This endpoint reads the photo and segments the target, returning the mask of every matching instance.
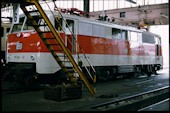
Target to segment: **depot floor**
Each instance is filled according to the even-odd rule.
[[[2,112],[21,111],[27,112],[38,111],[36,112],[49,111],[59,112],[64,111],[83,111],[86,107],[103,102],[114,100],[124,97],[150,90],[157,88],[163,87],[169,85],[169,69],[167,69],[162,71],[157,75],[153,75],[150,77],[142,76],[137,78],[127,79],[123,79],[121,78],[114,80],[96,84],[96,92],[95,96],[92,96],[85,87],[83,87],[82,98],[78,99],[63,101],[60,102],[52,100],[48,100],[44,98],[44,90],[31,91],[21,92],[17,92],[13,93],[9,92],[2,92]],[[5,85],[9,85],[8,83],[2,82],[2,86],[4,89]]]

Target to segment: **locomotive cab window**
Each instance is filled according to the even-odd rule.
[[[12,27],[12,32],[14,32],[24,30],[29,30],[34,29],[32,26],[32,25],[29,19],[26,18],[28,17],[21,17],[18,24],[14,24],[13,29]],[[33,18],[36,18],[34,15]],[[34,20],[39,21],[37,19]]]
[[[34,29],[32,26],[31,21],[28,19],[27,19],[24,25],[23,30],[30,30]],[[37,23],[39,20],[37,16],[33,16],[33,17]]]
[[[130,35],[130,40],[133,41],[138,41],[138,34],[136,32],[132,32],[131,30]]]
[[[122,36],[121,38],[124,40],[127,40],[127,31],[126,30],[122,30],[121,32]]]
[[[62,18],[56,18],[55,21],[55,28],[59,31],[63,30],[62,29]]]
[[[149,35],[145,34],[142,34],[142,42],[145,43],[155,44],[155,40],[154,36]]]
[[[13,29],[12,27],[12,32],[21,31],[21,29],[23,25],[25,17],[24,17],[20,18],[20,19],[18,24],[14,24]]]
[[[43,19],[39,19],[38,21],[38,25],[42,25],[39,27],[42,31],[49,31],[49,28],[46,24],[45,20]]]
[[[113,39],[121,39],[121,30],[120,29],[112,28],[112,35]]]
[[[66,32],[69,33],[69,32],[74,33],[74,21],[69,19],[66,19],[66,24],[67,22],[66,27]]]

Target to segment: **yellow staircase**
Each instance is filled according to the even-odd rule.
[[[57,31],[48,18],[46,14],[37,0],[25,0],[24,2],[20,3],[20,6],[23,11],[29,20],[32,24],[32,25],[35,29],[45,44],[46,46],[50,51],[53,56],[60,66],[63,71],[67,74],[69,79],[72,84],[76,85],[77,80],[74,77],[74,73],[78,73],[81,79],[87,87],[90,92],[94,97],[95,93],[95,86],[92,86],[89,82],[82,70],[80,66],[77,64],[72,55],[70,51],[66,46],[62,38],[59,33],[59,31]],[[36,12],[40,16],[37,18],[41,19],[44,24],[38,24],[38,21],[37,23],[36,18],[31,15],[32,12]],[[72,66],[72,69],[68,69],[65,64],[65,62],[69,62]],[[28,6],[32,6],[36,9],[35,10],[29,11],[26,7]],[[95,84],[96,80],[96,76],[94,74],[92,78],[91,74],[90,77]],[[49,30],[47,31],[43,31],[39,28],[42,27],[42,26],[47,28]],[[51,35],[51,37],[46,38],[45,35],[46,33],[50,33]],[[56,43],[51,44],[50,41],[51,40],[55,40]],[[63,59],[64,56],[64,59],[67,57],[67,60],[64,60]],[[64,18],[61,15],[62,19]],[[63,54],[62,56],[61,54],[62,52]],[[57,19],[57,17],[54,18]],[[71,35],[74,36],[74,34]],[[57,50],[56,48],[57,46]],[[58,54],[59,52],[60,54]]]

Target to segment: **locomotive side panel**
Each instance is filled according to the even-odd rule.
[[[103,37],[100,35],[102,30],[101,31],[99,30],[98,32],[99,34],[96,33],[90,36],[87,36],[86,33],[88,29],[86,29],[84,33],[82,32],[79,33],[78,37],[78,41],[85,52],[87,54],[91,55],[92,59],[94,65],[98,66],[102,66],[107,65],[105,66],[112,65],[141,65],[152,64],[156,64],[155,60],[156,54],[156,48],[155,43],[143,43],[142,40],[142,34],[143,33],[125,30],[122,31],[126,31],[126,33],[125,37],[114,37],[114,36],[111,38]],[[86,28],[81,24],[81,28],[80,26],[79,29],[83,29],[82,31]],[[112,57],[115,57],[114,60],[112,60]],[[94,31],[92,30],[94,29],[89,29],[89,33],[90,31],[90,30]],[[93,23],[92,26],[94,26]],[[99,57],[101,58],[96,58]],[[127,34],[128,32],[128,36]],[[95,56],[95,60],[94,58]]]
[[[125,73],[134,72],[137,70],[143,70],[141,71],[148,70],[145,72],[150,74],[150,73],[158,70],[162,68],[162,66],[161,45],[159,44],[156,48],[155,37],[154,39],[154,34],[149,34],[146,38],[146,32],[141,31],[137,30],[133,30],[128,28],[127,29],[114,26],[110,27],[112,26],[103,25],[101,29],[97,28],[102,24],[96,25],[98,24],[90,22],[91,24],[87,22],[83,22],[79,21],[80,24],[79,29],[78,40],[81,46],[85,52],[88,55],[94,66],[99,67],[101,67],[100,70],[107,70],[107,72],[113,69],[113,70],[116,69],[118,73]],[[86,29],[86,27],[88,28],[90,29]],[[104,34],[104,32],[106,33],[108,34]],[[105,28],[105,30],[102,29]]]

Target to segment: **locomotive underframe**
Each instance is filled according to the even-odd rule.
[[[61,70],[57,71],[56,73],[50,74],[42,74],[36,73],[36,64],[34,63],[15,63],[9,62],[8,65],[9,73],[6,79],[10,81],[17,87],[20,85],[28,86],[35,84],[59,84],[63,82],[67,82],[66,74]],[[97,81],[104,81],[111,80],[119,76],[127,77],[129,78],[137,75],[138,76],[145,74],[149,75],[148,76],[148,77],[152,75],[150,74],[156,74],[156,71],[158,71],[162,69],[162,66],[159,64],[154,64],[150,65],[134,65],[116,66],[95,66]],[[82,69],[85,75],[87,74],[87,72],[83,66]],[[90,77],[89,80],[90,82]]]

